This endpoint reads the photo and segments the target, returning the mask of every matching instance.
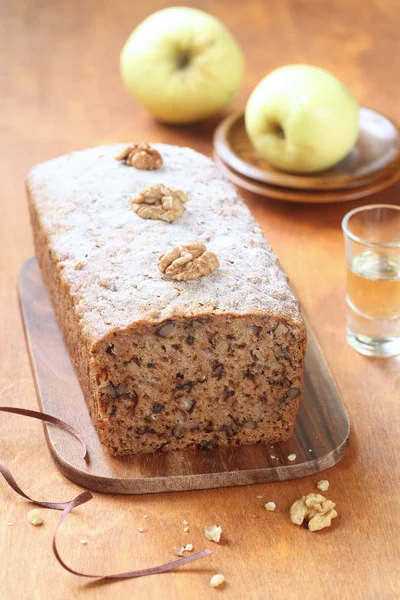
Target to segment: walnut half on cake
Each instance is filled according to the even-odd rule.
[[[291,436],[299,404],[306,342],[306,333],[299,307],[276,258],[256,222],[232,185],[222,177],[212,160],[188,148],[157,144],[151,150],[162,158],[154,169],[140,169],[114,157],[123,155],[126,145],[118,144],[72,153],[36,166],[28,176],[27,186],[37,259],[98,435],[109,452],[114,455],[282,441]],[[147,206],[150,216],[137,210],[138,199]]]

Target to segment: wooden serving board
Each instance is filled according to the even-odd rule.
[[[35,258],[30,258],[22,268],[19,277],[19,289],[22,315],[39,403],[42,410],[66,421],[82,434],[88,446],[88,460],[82,460],[80,444],[64,431],[50,425],[44,425],[49,447],[58,467],[66,477],[85,488],[108,493],[138,494],[244,485],[303,477],[330,468],[342,458],[349,442],[350,424],[336,385],[312,330],[308,327],[308,344],[302,400],[293,437],[286,442],[273,445],[265,444],[205,451],[189,450],[128,457],[117,459],[106,454],[95,432],[77,379],[59,329]],[[293,463],[286,458],[291,454],[297,455]]]

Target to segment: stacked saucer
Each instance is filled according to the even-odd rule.
[[[400,129],[396,124],[383,115],[371,109],[363,107],[360,110],[360,133],[357,142],[346,158],[330,169],[316,174],[301,175],[286,173],[275,168],[257,154],[246,132],[243,112],[237,113],[226,118],[217,128],[214,135],[214,158],[222,170],[231,181],[238,186],[264,196],[288,201],[310,203],[325,203],[352,200],[373,194],[390,186],[400,179]]]

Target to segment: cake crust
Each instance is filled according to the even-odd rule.
[[[36,255],[62,331],[100,439],[111,454],[116,454],[284,440],[292,433],[299,402],[306,341],[305,329],[298,303],[288,286],[287,279],[260,229],[232,185],[222,177],[213,161],[190,149],[158,144],[153,147],[163,156],[162,168],[143,172],[114,159],[126,146],[120,144],[84,150],[36,166],[28,176],[27,187]],[[209,275],[192,281],[163,280],[158,269],[158,257],[174,247],[195,241],[201,242],[219,258],[219,268]],[[130,207],[131,198],[149,186],[159,184],[176,188],[188,194],[183,215],[174,223],[140,218]]]

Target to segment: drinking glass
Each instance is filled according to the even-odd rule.
[[[370,205],[355,209],[346,214],[342,222],[342,227],[345,239],[347,262],[347,338],[349,345],[360,353],[368,356],[387,357],[400,354],[400,206],[388,205]]]

